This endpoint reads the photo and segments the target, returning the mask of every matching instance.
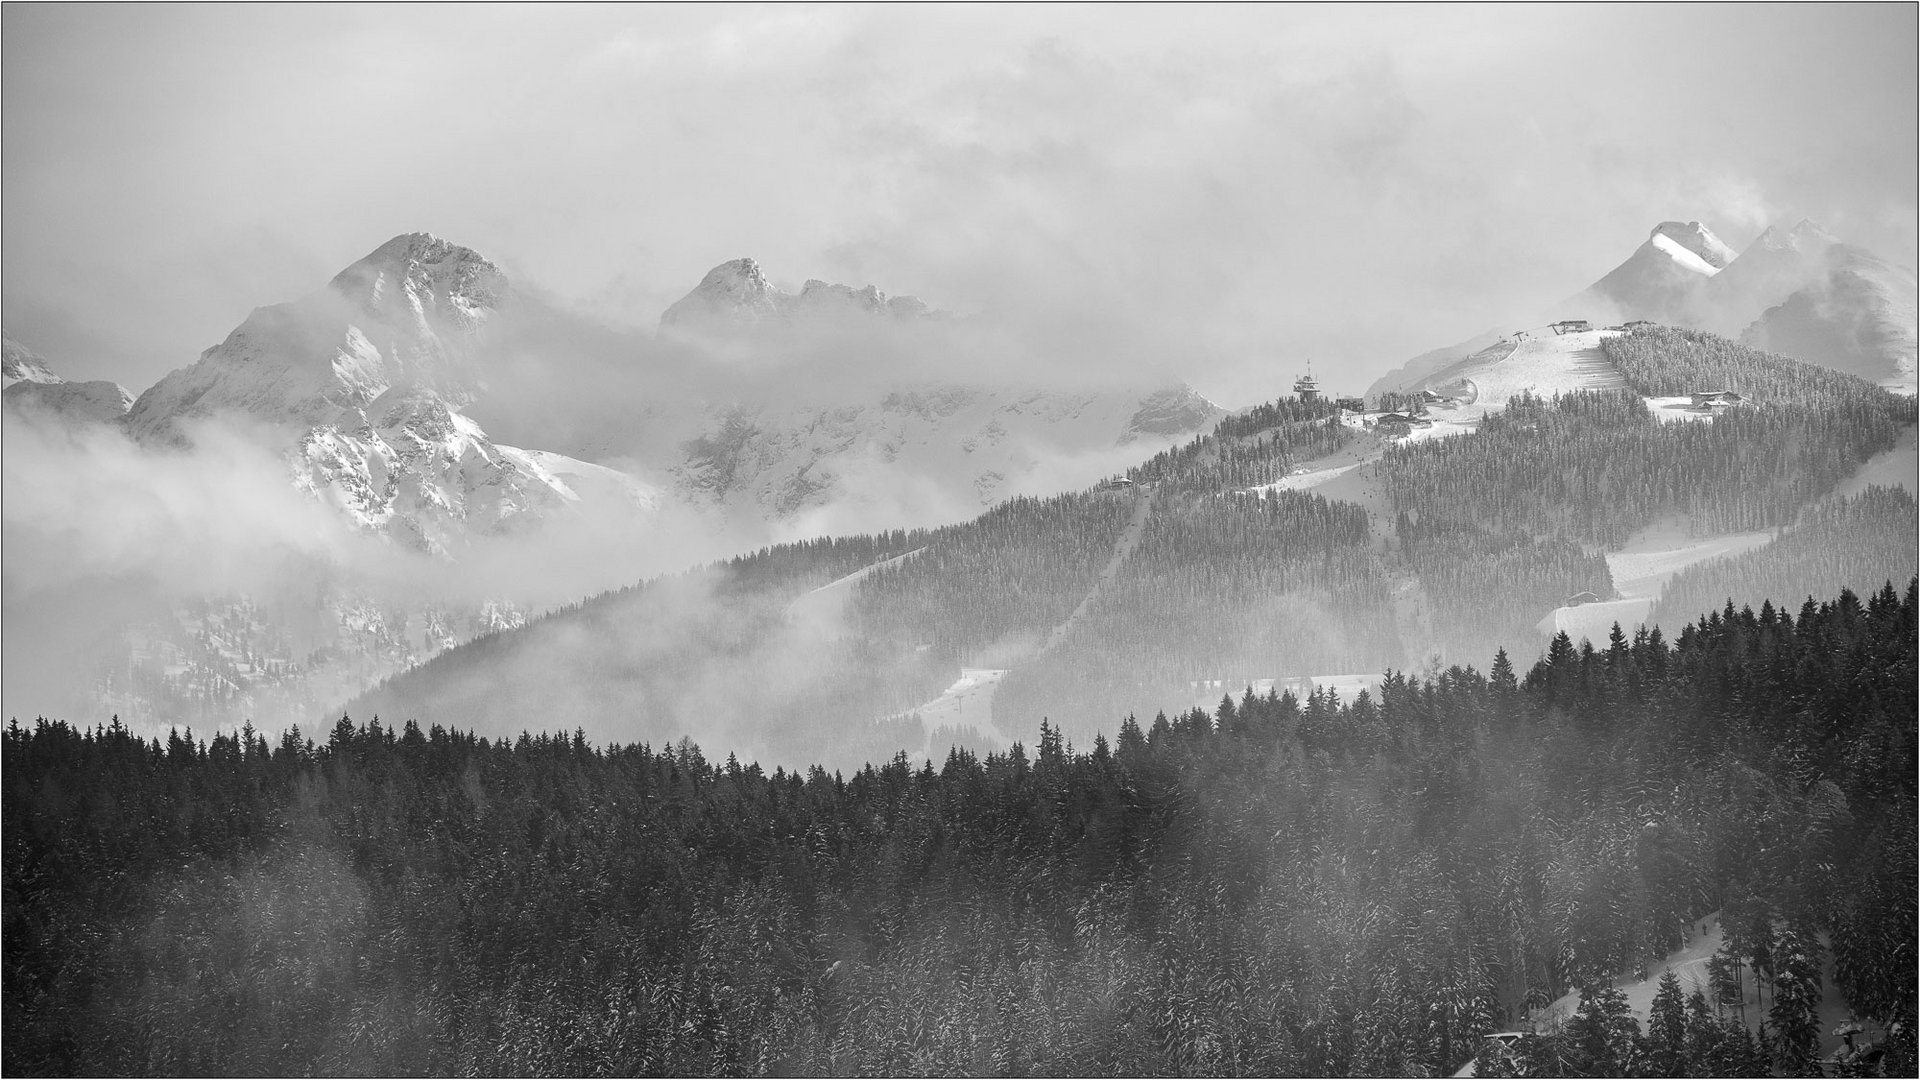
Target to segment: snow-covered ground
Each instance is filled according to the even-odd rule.
[[[1644,397],[1649,413],[1662,423],[1710,420],[1720,411],[1712,408],[1695,408],[1690,395]]]
[[[1616,589],[1622,596],[1657,599],[1663,586],[1675,575],[1688,567],[1712,558],[1734,555],[1763,546],[1776,538],[1772,531],[1727,534],[1697,539],[1686,537],[1683,523],[1668,519],[1642,530],[1617,552],[1607,553],[1606,558]]]
[[[1685,998],[1697,989],[1713,1000],[1707,962],[1721,949],[1723,934],[1717,911],[1689,924],[1683,945],[1656,963],[1649,964],[1644,973],[1636,971],[1616,979],[1612,985],[1623,992],[1629,1012],[1644,1030],[1660,982],[1666,972],[1673,971]],[[1823,950],[1821,1001],[1817,1008],[1821,1034],[1820,1056],[1829,1058],[1843,1043],[1834,1032],[1852,1016],[1832,981],[1833,965],[1830,951]],[[1521,1026],[1543,1034],[1555,1031],[1578,1013],[1582,997],[1576,989],[1530,1015],[1528,1023]],[[1739,1014],[1750,1031],[1757,1031],[1772,998],[1763,999],[1751,972],[1744,977],[1745,1004]],[[1870,1024],[1856,1042],[1863,1046],[1879,1040],[1883,1033]],[[1476,1076],[1476,1062],[1471,1061],[1453,1076],[1469,1077]],[[1828,943],[1824,934],[1820,935],[1823,947]]]
[[[1248,490],[1258,493],[1307,490],[1318,486],[1360,466],[1359,460],[1335,466],[1310,470],[1304,467],[1279,481],[1269,484],[1257,486]]]
[[[1875,456],[1861,465],[1854,475],[1837,487],[1833,494],[1838,497],[1858,494],[1870,485],[1902,487],[1913,493],[1916,489],[1916,476],[1920,474],[1920,455],[1916,449],[1916,428],[1908,427],[1893,447]]]
[[[1648,966],[1644,977],[1638,972],[1616,979],[1613,985],[1623,991],[1631,1014],[1644,1027],[1660,981],[1666,971],[1673,970],[1686,997],[1697,988],[1711,996],[1707,964],[1724,942],[1718,911],[1691,924],[1685,944],[1659,962]],[[1823,949],[1822,978],[1822,997],[1817,1010],[1821,1028],[1821,1055],[1830,1056],[1842,1043],[1833,1031],[1851,1016],[1842,997],[1832,983],[1832,960],[1830,951]],[[1534,1014],[1535,1030],[1545,1032],[1555,1028],[1577,1013],[1582,999],[1576,989]],[[1750,972],[1745,978],[1746,1000],[1743,1012],[1748,1029],[1756,1031],[1772,1002],[1771,996],[1764,999]],[[1879,1033],[1869,1031],[1864,1041],[1875,1041]]]
[[[1598,648],[1606,643],[1613,625],[1617,622],[1630,637],[1635,628],[1647,621],[1654,602],[1652,598],[1634,597],[1626,599],[1555,608],[1536,624],[1535,630],[1546,637],[1564,631],[1573,642],[1592,641]]]
[[[1564,631],[1576,643],[1584,639],[1600,644],[1605,642],[1615,621],[1630,635],[1647,620],[1666,583],[1681,570],[1710,559],[1740,554],[1774,541],[1776,533],[1769,531],[1725,534],[1702,538],[1689,537],[1684,519],[1666,517],[1635,534],[1619,551],[1604,555],[1620,599],[1554,608],[1536,624],[1536,631],[1545,637]]]
[[[896,565],[924,550],[918,548],[904,554],[866,566],[798,597],[788,606],[787,615],[792,624],[811,636],[823,638],[839,637],[845,632],[844,621],[845,608],[859,582],[880,568]]]
[[[937,727],[972,728],[980,739],[1004,746],[1010,744],[993,724],[992,703],[999,683],[1009,669],[963,668],[959,678],[938,697],[908,712],[919,715],[924,730],[930,735]],[[943,755],[948,748],[929,745],[926,753],[934,758]]]
[[[1617,389],[1626,387],[1626,379],[1601,353],[1600,342],[1618,331],[1598,330],[1561,334],[1544,327],[1528,330],[1503,357],[1498,349],[1484,350],[1435,373],[1422,385],[1446,396],[1461,396],[1471,388],[1470,412],[1476,417],[1485,412],[1502,410],[1510,398],[1526,391],[1542,398],[1578,390]]]

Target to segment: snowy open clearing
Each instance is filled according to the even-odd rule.
[[[1657,599],[1662,588],[1673,576],[1690,566],[1717,557],[1735,555],[1764,546],[1776,537],[1771,531],[1728,534],[1700,539],[1661,543],[1668,538],[1653,530],[1644,530],[1619,551],[1605,555],[1617,591],[1624,597]]]
[[[1643,398],[1650,413],[1658,420],[1664,423],[1712,420],[1720,410],[1709,407],[1694,407],[1691,395],[1647,397]]]
[[[1585,639],[1601,647],[1606,643],[1612,627],[1617,622],[1630,637],[1637,627],[1648,620],[1654,600],[1645,596],[1592,603],[1553,609],[1536,626],[1536,631],[1547,637],[1564,631],[1575,644]]]
[[[1528,337],[1512,343],[1514,347],[1503,357],[1498,349],[1484,350],[1431,375],[1423,385],[1442,395],[1461,396],[1471,387],[1471,408],[1476,416],[1483,411],[1503,409],[1510,398],[1526,391],[1542,398],[1578,390],[1618,389],[1627,386],[1624,376],[1606,360],[1600,349],[1600,342],[1618,331],[1595,330],[1555,335],[1549,327],[1527,330]]]
[[[1317,486],[1360,466],[1361,462],[1355,461],[1332,467],[1297,472],[1271,484],[1257,486],[1248,490],[1257,493],[1306,490]]]
[[[992,716],[992,701],[999,682],[1007,673],[1007,669],[963,668],[959,678],[938,697],[909,711],[919,716],[924,730],[929,733],[941,726],[974,729],[979,739],[1003,746],[1010,745],[994,726]],[[937,759],[949,748],[930,745],[925,749],[928,755]]]

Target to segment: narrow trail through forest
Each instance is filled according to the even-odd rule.
[[[930,739],[936,727],[970,728],[989,738],[1004,741],[1010,736],[998,730],[993,713],[993,702],[999,683],[1010,668],[962,667],[960,678],[936,698],[907,712],[918,716]],[[1116,540],[1109,558],[1089,592],[1062,622],[1053,627],[1037,648],[1021,662],[1036,660],[1057,646],[1091,608],[1137,548],[1152,510],[1154,493],[1143,486],[1135,491],[1133,513]],[[925,752],[930,756],[943,749],[929,744]]]

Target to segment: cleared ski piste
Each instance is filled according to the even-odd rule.
[[[1620,551],[1605,555],[1617,591],[1623,596],[1656,599],[1667,582],[1682,570],[1713,558],[1735,555],[1764,546],[1775,539],[1776,533],[1771,530],[1725,534],[1701,538],[1684,537],[1684,528],[1672,519],[1667,519],[1636,534]]]
[[[1639,626],[1647,623],[1666,583],[1683,570],[1708,560],[1735,555],[1764,546],[1776,539],[1773,530],[1719,535],[1702,538],[1687,538],[1684,522],[1669,517],[1640,531],[1619,551],[1604,554],[1619,599],[1556,608],[1548,612],[1534,628],[1546,638],[1564,631],[1575,644],[1584,639],[1599,644],[1605,642],[1616,622],[1630,637]]]
[[[787,609],[788,618],[796,626],[810,633],[824,637],[838,637],[844,633],[845,610],[859,582],[877,570],[896,565],[920,553],[924,548],[917,548],[904,554],[866,566],[800,596],[790,603]]]
[[[962,668],[960,677],[939,696],[903,714],[918,716],[929,739],[936,727],[971,728],[979,740],[1004,748],[1012,744],[992,723],[992,701],[999,683],[1010,669]],[[929,745],[925,748],[929,757],[945,749]]]

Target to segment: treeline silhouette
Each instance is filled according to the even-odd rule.
[[[1885,1046],[1887,1075],[1913,1074],[1917,580],[1785,611],[1725,608],[1667,641],[1654,632],[1577,649],[1562,635],[1522,679],[1508,662],[1385,680],[1378,699],[1242,695],[1074,747],[1048,724],[1029,748],[915,766],[902,757],[844,774],[709,761],[694,743],[592,746],[581,732],[492,740],[436,725],[337,722],[324,740],[241,732],[146,741],[112,725],[10,724],[0,748],[4,810],[4,1069],[11,1074],[715,1074],[1434,1075],[1454,1070],[1530,1007],[1582,985],[1589,1005],[1558,1037],[1522,1043],[1520,1064],[1575,1075],[1693,1075],[1762,1069],[1813,1076],[1820,1047],[1811,988],[1829,940],[1835,986],[1860,1018],[1903,1025]],[[1715,908],[1729,923],[1724,961],[1767,972],[1774,991],[1764,1046],[1707,1000],[1656,999],[1655,1023],[1641,1035],[1601,985],[1680,943]],[[565,726],[564,708],[528,713],[532,726]]]
[[[1325,399],[1283,398],[1222,419],[1211,434],[1197,437],[1182,446],[1163,451],[1127,474],[1135,482],[1153,483],[1163,489],[1182,493],[1217,492],[1270,484],[1284,478],[1296,464],[1328,455],[1357,437],[1354,430],[1339,423],[1337,406]]]

